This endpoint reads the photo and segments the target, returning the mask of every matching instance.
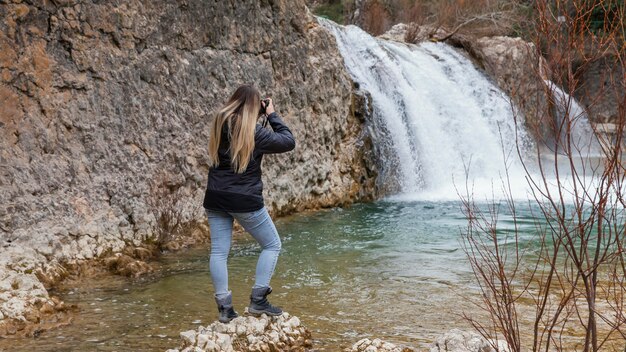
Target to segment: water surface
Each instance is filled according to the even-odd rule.
[[[414,346],[427,346],[436,336],[453,328],[469,328],[460,313],[478,314],[477,309],[468,303],[468,298],[477,296],[470,269],[460,244],[460,234],[466,223],[458,202],[405,202],[379,201],[373,203],[300,214],[277,220],[277,226],[283,240],[283,249],[272,284],[274,288],[271,300],[302,320],[312,331],[316,349],[334,351],[347,346],[364,337],[377,337]],[[200,248],[165,255],[158,260],[162,268],[158,273],[134,280],[116,277],[93,280],[87,285],[56,293],[68,303],[76,303],[82,310],[72,325],[43,333],[39,338],[0,341],[0,349],[50,351],[161,351],[179,345],[179,332],[211,323],[217,316],[208,269],[208,249]],[[237,310],[241,313],[247,303],[258,252],[257,244],[247,236],[233,245],[229,266],[230,284]]]

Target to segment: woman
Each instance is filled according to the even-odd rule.
[[[262,250],[257,263],[255,281],[250,298],[249,313],[256,314],[281,315],[283,310],[270,304],[266,297],[273,291],[269,285],[281,247],[281,240],[264,204],[262,195],[261,164],[264,154],[281,153],[293,150],[296,143],[291,132],[274,110],[273,102],[269,98],[261,102],[259,91],[250,85],[242,85],[233,94],[222,109],[218,111],[213,121],[209,144],[209,173],[207,187],[203,204],[207,214],[210,227],[211,237],[210,271],[215,291],[215,297],[219,312],[219,322],[227,323],[239,315],[233,308],[231,292],[228,288],[227,260],[230,248],[234,218],[261,244]],[[267,119],[273,131],[256,124],[263,107],[267,115]]]

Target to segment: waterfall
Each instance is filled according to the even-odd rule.
[[[515,124],[513,106],[508,96],[481,73],[468,58],[447,44],[430,42],[413,45],[382,40],[371,36],[355,26],[341,26],[320,18],[320,23],[333,33],[348,70],[354,81],[372,94],[374,109],[371,128],[379,153],[381,173],[378,178],[382,188],[404,199],[427,199],[431,200],[458,199],[457,189],[464,193],[468,184],[476,197],[490,197],[493,191],[499,191],[506,170],[518,179],[512,179],[512,187],[525,197],[527,186],[517,152],[516,141],[527,147],[532,145],[525,131]]]
[[[545,79],[545,83],[551,91],[556,111],[556,126],[563,126],[560,135],[555,138],[555,145],[560,143],[559,151],[566,149],[562,146],[567,145],[568,135],[572,147],[584,155],[596,156],[600,156],[602,149],[600,143],[589,122],[585,111],[575,99],[551,81]],[[569,121],[563,121],[566,117]]]

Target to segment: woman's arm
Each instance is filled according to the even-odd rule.
[[[272,112],[267,118],[273,132],[258,125],[255,134],[255,149],[262,153],[281,153],[290,151],[295,148],[295,140],[292,133],[276,112]]]

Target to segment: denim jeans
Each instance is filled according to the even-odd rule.
[[[231,245],[233,218],[248,232],[252,235],[262,248],[256,267],[255,283],[254,288],[268,287],[281,249],[281,241],[274,224],[265,207],[253,212],[243,213],[225,212],[205,209],[210,227],[211,249],[209,265],[216,298],[221,299],[229,295],[227,261]]]

